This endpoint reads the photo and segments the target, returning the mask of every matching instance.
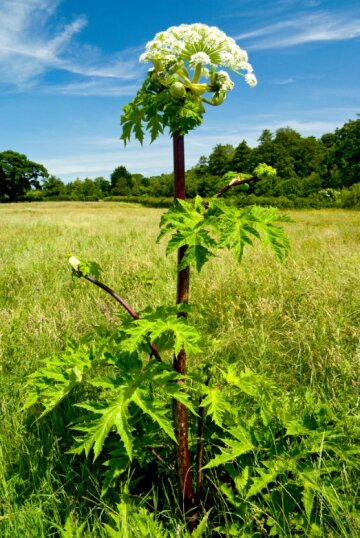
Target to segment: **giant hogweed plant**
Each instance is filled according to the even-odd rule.
[[[289,220],[273,208],[249,207],[241,210],[223,201],[223,194],[234,187],[247,188],[250,183],[274,174],[275,170],[263,163],[249,176],[229,173],[224,176],[225,187],[212,198],[205,200],[198,196],[190,203],[185,200],[183,135],[202,123],[205,104],[219,106],[233,87],[229,74],[220,67],[244,76],[250,86],[257,83],[246,53],[221,31],[201,24],[173,27],[158,34],[147,46],[140,60],[153,62],[144,83],[132,102],[125,106],[121,120],[125,144],[133,134],[142,143],[146,129],[153,140],[168,127],[174,141],[175,203],[161,218],[159,240],[168,235],[166,254],[178,253],[177,304],[172,307],[151,305],[139,314],[117,293],[99,280],[99,268],[95,262],[83,262],[74,257],[69,260],[74,275],[100,287],[125,309],[120,327],[100,331],[94,340],[68,345],[61,356],[51,357],[29,378],[27,408],[35,404],[42,407],[41,417],[50,413],[80,385],[87,398],[74,404],[82,413],[71,426],[74,431],[74,442],[67,452],[99,460],[104,468],[102,490],[104,494],[123,477],[157,464],[159,483],[162,475],[174,479],[174,452],[177,466],[179,504],[187,517],[188,530],[200,536],[214,507],[225,501],[227,509],[212,512],[213,526],[219,535],[252,536],[321,536],[326,522],[336,526],[346,503],[346,485],[340,470],[351,464],[355,468],[353,447],[347,438],[343,423],[338,422],[328,409],[313,401],[307,411],[266,379],[236,364],[225,366],[213,359],[216,342],[202,336],[188,318],[190,267],[200,272],[208,261],[222,250],[230,250],[241,263],[245,248],[257,242],[267,245],[279,261],[283,261],[289,250],[288,239],[279,223]],[[196,359],[196,369],[187,369],[187,360]],[[222,482],[214,497],[214,485],[218,479]],[[200,523],[200,509],[209,509]],[[108,527],[108,533],[115,536],[119,530]],[[333,488],[335,474],[339,488]]]

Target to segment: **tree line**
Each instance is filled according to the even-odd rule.
[[[191,198],[198,194],[204,197],[212,195],[224,185],[223,176],[228,172],[251,173],[258,164],[263,162],[276,168],[278,176],[253,184],[247,193],[232,191],[232,195],[244,203],[266,202],[268,197],[273,205],[296,206],[296,200],[336,200],[340,192],[357,192],[356,196],[360,198],[360,119],[349,121],[332,133],[325,134],[319,138],[312,136],[305,137],[290,127],[280,128],[273,133],[266,128],[259,138],[257,147],[251,148],[244,139],[236,146],[225,144],[217,144],[209,156],[202,156],[197,164],[186,172],[187,188],[187,196]],[[9,150],[0,153],[0,202],[8,202],[26,200],[83,200],[116,199],[120,197],[145,200],[150,197],[154,199],[173,197],[173,177],[171,173],[148,177],[138,173],[130,173],[125,166],[117,166],[108,179],[102,177],[78,179],[65,184],[60,178],[50,175],[44,166],[31,161],[24,155]]]

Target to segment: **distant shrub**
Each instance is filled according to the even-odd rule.
[[[339,196],[339,206],[345,208],[360,209],[360,182],[355,184],[350,188],[341,190]]]
[[[248,194],[244,192],[234,190],[227,198],[239,207],[245,207],[253,205],[257,205],[267,207],[276,207],[282,209],[317,209],[337,207],[342,208],[360,209],[360,182],[349,188],[339,190],[331,188],[326,188],[312,193],[307,196],[299,196],[293,193],[288,195],[274,196],[254,194]],[[168,208],[172,206],[174,198],[161,196],[133,195],[122,196],[118,195],[113,195],[101,199],[105,201],[132,203],[140,204],[145,207],[162,208]],[[42,191],[28,191],[21,199],[21,201],[31,202],[48,201],[80,201],[91,202],[100,200],[99,196],[90,196],[78,195],[74,193],[70,194],[63,194],[49,197]],[[3,202],[7,200],[0,200]]]
[[[110,196],[103,199],[103,201],[123,202],[128,203],[137,203],[142,205],[146,207],[163,208],[168,208],[172,206],[174,201],[172,197],[165,197],[157,198],[159,197],[139,196]]]
[[[41,191],[31,191],[31,190],[27,192],[26,193],[25,195],[21,197],[21,201],[33,202],[38,201],[43,201],[44,199],[44,193]]]

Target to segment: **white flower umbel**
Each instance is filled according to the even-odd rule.
[[[141,62],[153,62],[155,70],[155,75],[158,74],[162,84],[164,84],[164,72],[168,71],[182,83],[189,90],[200,96],[207,92],[226,92],[232,89],[234,84],[226,71],[217,71],[217,68],[225,68],[245,77],[246,82],[251,86],[256,86],[256,79],[246,51],[240,48],[235,41],[215,26],[210,27],[204,24],[197,23],[190,25],[184,24],[156,34],[153,40],[147,43],[146,50],[140,57]],[[213,102],[208,99],[202,98],[210,104],[219,104],[218,94]],[[204,80],[210,76],[211,84]],[[169,79],[168,86],[175,82]],[[209,72],[206,67],[211,68]]]
[[[227,72],[222,70],[217,73],[217,80],[220,86],[220,90],[223,91],[228,91],[233,89],[234,85],[233,81],[230,78]]]
[[[190,59],[189,63],[191,67],[195,67],[200,64],[201,65],[210,65],[211,63],[210,57],[204,52],[198,52],[193,54],[190,58]]]

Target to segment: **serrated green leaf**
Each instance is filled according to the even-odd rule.
[[[109,537],[110,538],[119,538],[119,531],[114,529],[107,524],[108,523],[103,523],[103,526],[107,533]],[[126,536],[124,533],[120,536],[123,538],[127,537]]]
[[[203,469],[212,468],[235,460],[242,455],[251,452],[254,448],[249,432],[239,426],[233,428],[228,432],[234,437],[221,439],[225,446],[221,448],[221,453],[211,460],[208,464],[203,467]]]
[[[113,484],[117,477],[123,474],[129,467],[130,459],[119,450],[115,450],[110,453],[111,458],[103,464],[106,468],[106,470],[103,475],[104,479],[102,483],[102,487],[101,496],[104,496],[108,490]]]
[[[274,469],[269,472],[267,472],[261,469],[256,469],[260,475],[259,477],[252,477],[252,484],[245,498],[249,498],[255,495],[261,491],[271,483],[275,480],[279,473],[279,470]]]
[[[190,265],[194,265],[199,272],[208,259],[214,255],[211,249],[217,244],[204,225],[204,221],[205,209],[201,198],[197,197],[194,204],[179,199],[171,209],[162,217],[160,225],[162,229],[159,235],[158,240],[168,233],[173,234],[167,246],[166,253],[169,254],[183,246],[187,246],[185,254],[179,267],[179,271]]]
[[[193,531],[191,535],[192,538],[201,538],[204,534],[208,527],[208,522],[210,514],[212,510],[212,508],[208,511],[207,511],[197,526]]]
[[[245,466],[241,473],[236,475],[234,478],[234,483],[236,488],[239,493],[243,493],[248,483],[249,479],[249,466]]]
[[[183,347],[187,353],[199,353],[201,350],[198,344],[201,338],[197,330],[189,324],[185,318],[172,315],[163,320],[162,317],[149,319],[144,318],[130,322],[128,325],[123,327],[123,333],[125,337],[121,344],[122,349],[131,352],[141,349],[144,343],[152,342],[157,343],[161,339],[164,346],[164,341],[173,347],[177,355]]]
[[[168,407],[162,407],[159,403],[140,395],[138,390],[134,395],[132,399],[135,404],[146,414],[148,414],[173,441],[176,442],[176,439],[172,423],[172,418],[167,415],[169,411]]]
[[[207,260],[214,255],[214,248],[224,248],[229,249],[235,253],[237,261],[241,262],[245,246],[252,246],[255,239],[271,247],[275,256],[279,261],[283,261],[289,250],[289,242],[282,228],[276,225],[276,223],[290,220],[286,217],[280,215],[275,208],[263,208],[256,206],[243,209],[227,205],[216,197],[211,199],[206,203],[198,196],[193,204],[183,200],[177,200],[174,206],[166,213],[162,217],[160,225],[161,229],[158,240],[170,232],[171,237],[166,249],[167,255],[183,246],[187,246],[186,254],[183,258],[180,269],[184,269],[187,265],[194,265],[199,272]]]
[[[132,459],[132,448],[133,440],[132,433],[132,428],[129,422],[129,413],[128,409],[131,399],[125,396],[123,391],[114,400],[105,402],[91,404],[86,402],[75,404],[79,407],[86,409],[96,415],[101,415],[97,417],[91,416],[83,423],[72,426],[72,429],[84,433],[83,437],[76,437],[76,446],[69,451],[69,453],[80,454],[83,450],[87,457],[93,448],[95,462],[101,451],[106,438],[111,430],[115,429],[123,442],[126,452],[130,460]]]
[[[28,396],[23,409],[27,409],[36,403],[40,403],[44,407],[44,411],[41,413],[40,418],[47,414],[52,410],[72,391],[74,387],[82,382],[86,371],[91,369],[92,363],[90,351],[87,346],[76,348],[70,344],[61,356],[53,356],[45,361],[45,365],[29,376],[27,384],[28,392]]]
[[[215,424],[219,426],[219,427],[223,427],[223,419],[225,414],[231,412],[231,407],[225,396],[222,392],[220,388],[216,387],[215,388],[205,387],[206,395],[203,399],[200,405],[207,408],[207,412],[211,417]]]

